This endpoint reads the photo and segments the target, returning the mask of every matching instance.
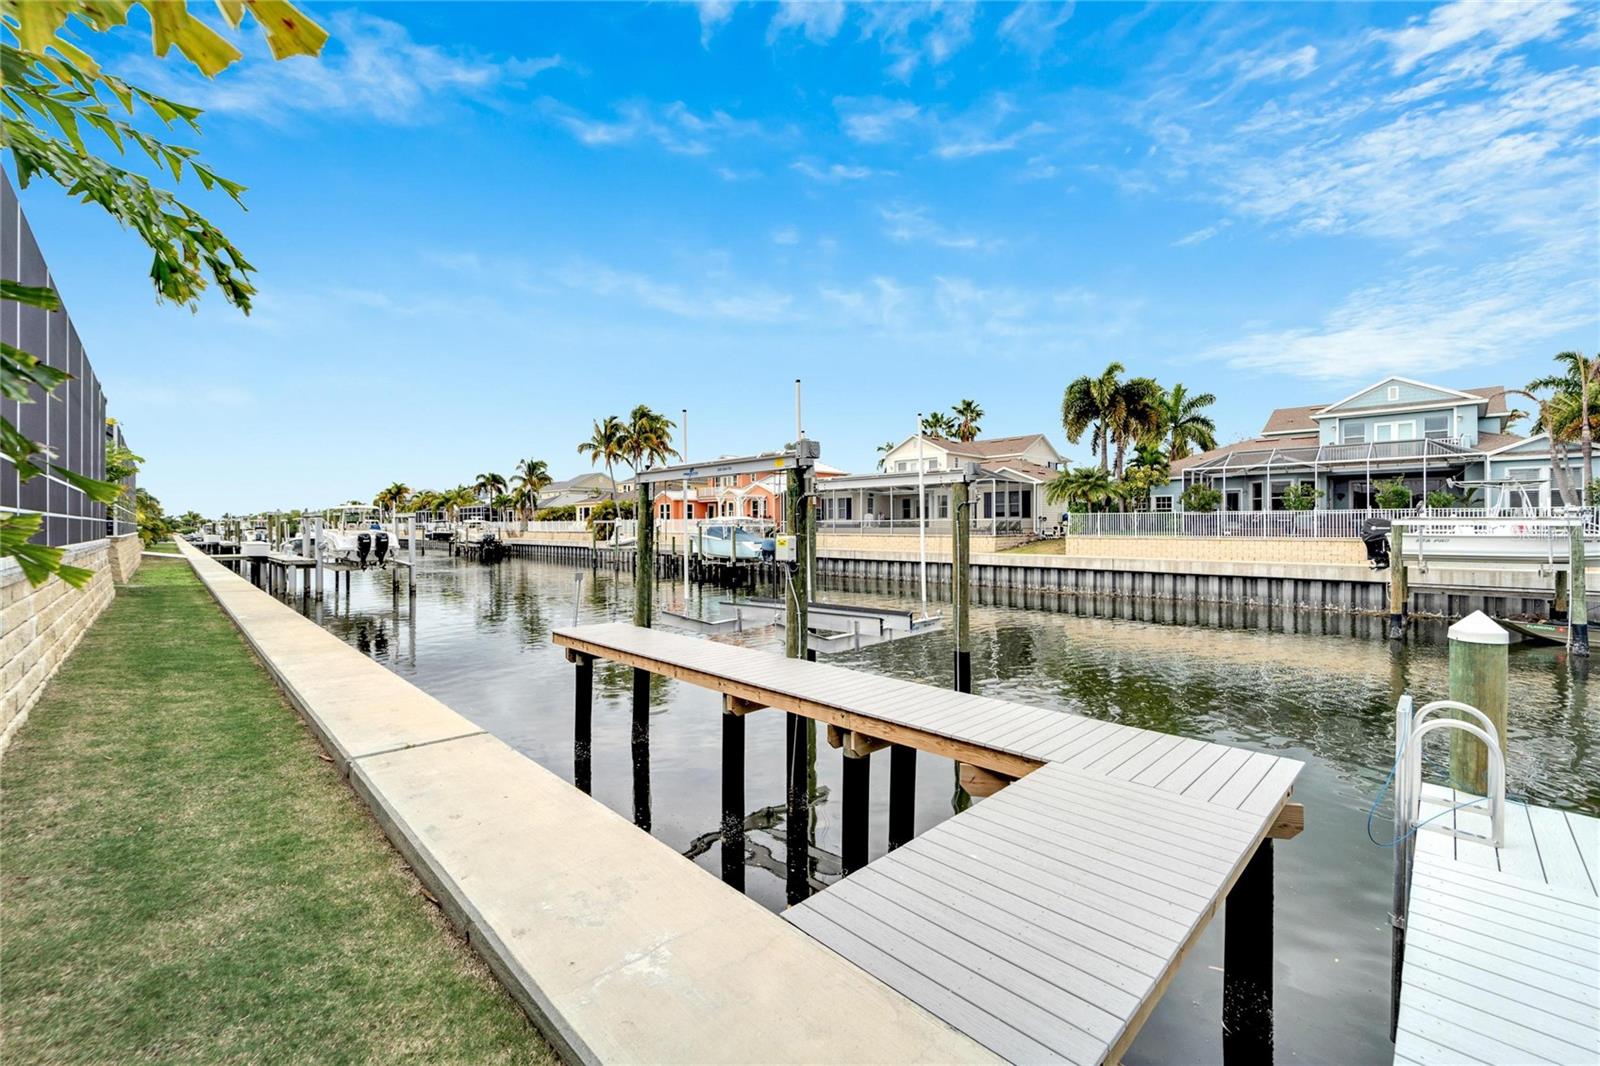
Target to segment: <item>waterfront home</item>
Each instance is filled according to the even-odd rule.
[[[931,477],[976,467],[976,473],[970,476],[973,526],[1016,531],[1035,531],[1051,512],[1044,497],[1045,485],[1059,472],[1065,460],[1042,433],[961,442],[927,435],[911,435],[884,455],[880,473],[837,477],[818,487],[822,524],[829,529],[857,528],[887,531],[916,526],[924,510],[931,522],[948,522],[950,515],[950,489]],[[918,472],[924,473],[925,508],[919,505]]]
[[[587,521],[593,509],[601,502],[620,490],[614,481],[601,472],[590,472],[566,479],[552,482],[539,493],[539,504],[541,509],[571,506],[575,508],[575,520]]]
[[[1259,436],[1174,461],[1169,483],[1151,491],[1150,506],[1155,511],[1183,510],[1182,493],[1192,484],[1210,485],[1222,493],[1221,508],[1226,511],[1282,510],[1284,492],[1292,485],[1311,485],[1321,492],[1315,503],[1318,509],[1344,510],[1372,508],[1383,484],[1398,480],[1410,490],[1414,502],[1422,502],[1429,492],[1443,490],[1487,508],[1574,506],[1579,501],[1563,499],[1558,478],[1553,476],[1546,435],[1522,436],[1509,431],[1515,417],[1502,386],[1458,390],[1392,375],[1334,402],[1273,410]],[[1575,454],[1570,461],[1573,487],[1581,484],[1581,461]]]
[[[777,520],[782,516],[787,482],[786,475],[745,473],[693,479],[687,485],[664,483],[652,499],[656,517],[662,521],[687,518],[694,519],[733,517]],[[818,462],[812,468],[817,481],[822,482],[845,475],[843,470]]]

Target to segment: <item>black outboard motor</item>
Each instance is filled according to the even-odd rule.
[[[1391,520],[1386,518],[1369,518],[1362,523],[1361,535],[1370,567],[1375,570],[1387,569],[1390,565],[1389,534],[1392,526]]]
[[[372,539],[370,533],[362,532],[356,535],[356,550],[360,567],[364,569],[366,565],[366,561],[372,545]]]
[[[374,542],[373,550],[376,563],[381,567],[389,550],[389,537],[387,533],[382,531],[378,531],[373,534]]]
[[[505,547],[494,534],[485,533],[479,543],[479,560],[486,563],[500,561],[505,556]]]

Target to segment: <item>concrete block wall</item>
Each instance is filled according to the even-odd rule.
[[[0,560],[0,752],[37,701],[47,683],[90,626],[115,596],[112,543],[105,539],[67,546],[63,561],[95,572],[85,587],[76,590],[56,577],[35,588],[12,559]]]
[[[112,577],[116,584],[126,584],[137,570],[141,562],[143,546],[141,538],[136,534],[125,534],[109,538],[109,560]]]

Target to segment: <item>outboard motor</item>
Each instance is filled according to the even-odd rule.
[[[378,531],[373,534],[374,541],[373,550],[376,563],[381,567],[389,550],[389,537],[387,533],[382,531]]]
[[[481,562],[496,562],[503,558],[505,553],[504,546],[493,533],[485,533],[479,541],[479,557]]]
[[[1362,523],[1361,535],[1370,567],[1375,570],[1387,569],[1390,565],[1389,534],[1392,527],[1392,520],[1385,518],[1369,518]]]
[[[372,546],[372,539],[370,533],[362,532],[356,535],[356,550],[359,564],[364,570],[367,558]]]

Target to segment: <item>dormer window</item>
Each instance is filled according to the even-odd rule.
[[[1389,385],[1387,389],[1387,402],[1393,402],[1398,401],[1400,397],[1400,390],[1398,385]]]

